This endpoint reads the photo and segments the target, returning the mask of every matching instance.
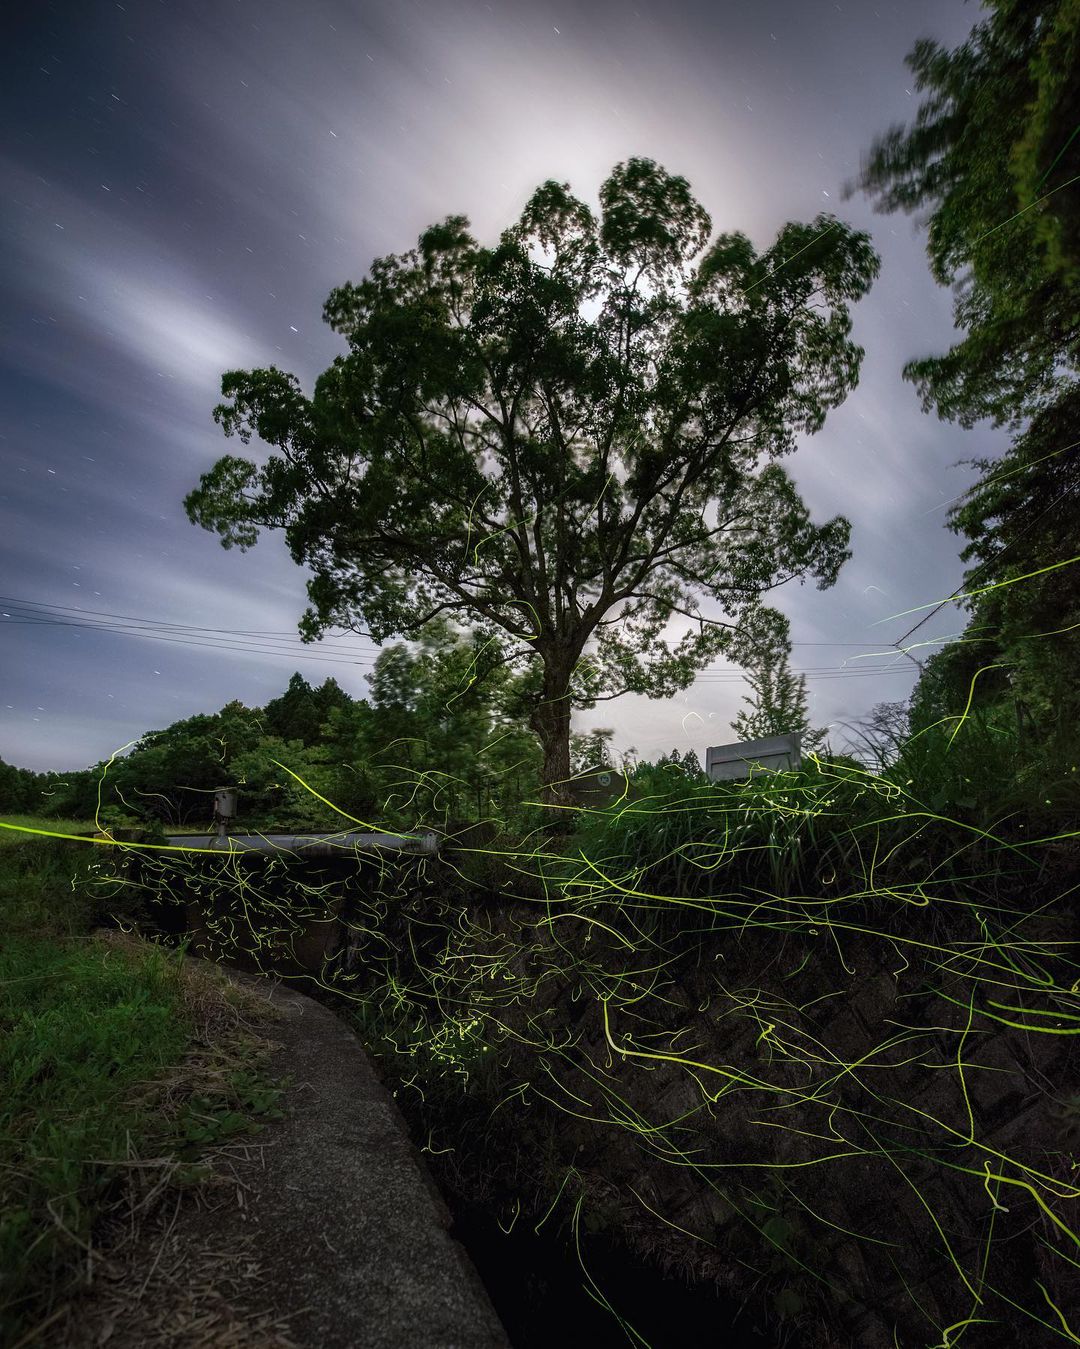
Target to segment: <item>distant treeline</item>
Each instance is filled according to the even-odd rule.
[[[412,651],[400,644],[380,652],[370,680],[370,698],[353,698],[331,677],[315,688],[297,672],[282,695],[258,709],[233,700],[213,714],[198,714],[144,735],[127,754],[80,771],[38,773],[0,762],[0,811],[73,818],[126,816],[180,826],[211,824],[214,789],[227,784],[239,789],[241,818],[264,827],[342,825],[341,811],[362,819],[439,812],[451,817],[471,816],[513,791],[527,796],[539,782],[539,749],[530,731],[509,721],[499,695],[505,690],[497,676],[470,683],[467,674],[473,655],[471,640],[443,631]]]
[[[386,647],[375,662],[368,698],[353,698],[331,677],[315,688],[296,672],[282,695],[258,709],[233,700],[215,713],[195,715],[144,735],[127,754],[79,771],[38,773],[0,761],[0,811],[53,817],[157,820],[172,826],[211,826],[214,789],[234,785],[240,792],[240,821],[261,827],[342,827],[342,812],[361,820],[394,821],[470,819],[508,810],[539,792],[542,757],[537,739],[514,704],[513,676],[478,665],[474,639],[435,624],[419,644]],[[611,762],[608,731],[574,737],[574,769]]]
[[[215,789],[232,785],[240,792],[240,823],[259,828],[342,828],[352,819],[403,828],[425,823],[520,817],[523,803],[539,799],[542,773],[541,747],[521,710],[519,685],[503,668],[484,669],[477,661],[478,639],[434,624],[417,644],[387,646],[376,659],[367,698],[353,698],[331,677],[315,688],[296,672],[283,693],[259,709],[233,700],[213,714],[198,714],[144,735],[127,754],[82,770],[39,773],[0,761],[0,813],[117,823],[158,821],[172,827],[211,827]],[[974,678],[970,665],[975,644],[966,636],[930,658],[909,702],[880,703],[858,724],[845,723],[848,745],[865,765],[881,769],[901,755],[912,762],[950,747],[959,722],[976,722],[1022,760],[1059,759],[1075,742],[1054,716],[1033,719],[1010,678]],[[572,736],[572,772],[614,763],[607,728]],[[650,768],[697,780],[704,777],[697,754],[672,750]],[[1052,661],[1056,651],[1047,644],[1038,649],[1061,689],[1059,711],[1076,687],[1071,673]],[[645,770],[632,749],[620,757],[627,769]],[[952,757],[967,758],[971,751],[961,743]]]

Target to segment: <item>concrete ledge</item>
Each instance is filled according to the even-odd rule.
[[[267,997],[284,1014],[268,1031],[278,1044],[270,1071],[294,1078],[279,1103],[286,1115],[262,1134],[264,1166],[243,1178],[251,1187],[243,1211],[218,1213],[212,1239],[226,1244],[231,1223],[260,1228],[253,1252],[262,1266],[276,1313],[289,1317],[290,1337],[306,1349],[510,1349],[508,1338],[465,1251],[449,1234],[450,1216],[410,1139],[402,1115],[377,1077],[358,1038],[332,1011],[285,984],[228,970],[229,977]]]

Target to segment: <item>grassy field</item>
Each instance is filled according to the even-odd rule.
[[[718,785],[657,768],[636,778],[634,800],[573,818],[573,833],[505,832],[434,861],[409,857],[352,889],[348,940],[324,986],[341,995],[445,1189],[494,1217],[502,1231],[557,1224],[589,1280],[590,1236],[628,1242],[637,1254],[701,1287],[733,1287],[778,1344],[931,1343],[998,1349],[1057,1343],[1080,1319],[1075,1263],[1080,1127],[1076,1099],[1080,1022],[1076,879],[1080,850],[1080,740],[1035,753],[1012,726],[974,715],[908,741],[877,773],[841,756],[808,762],[800,771]],[[28,1215],[0,1255],[23,1260],[22,1325],[40,1324],[63,1299],[48,1280],[74,1280],[107,1175],[131,1156],[155,1158],[245,1121],[239,1090],[194,1114],[184,1046],[170,1037],[173,1018],[196,1047],[224,1043],[203,1028],[174,958],[146,947],[116,962],[90,934],[96,905],[75,867],[107,867],[111,849],[33,838],[0,854],[0,931],[16,932],[14,968],[0,971],[0,1037],[21,1016],[21,1050],[2,1067],[19,1092],[0,1123],[16,1140],[0,1161],[4,1208]],[[184,887],[202,874],[193,858],[147,851],[140,881],[155,896],[202,894],[215,911],[254,904],[248,873],[220,869],[214,887]],[[285,875],[259,888],[267,939],[288,924],[325,912],[325,887]],[[74,1122],[81,1110],[102,1120],[92,1152]],[[222,924],[224,950],[238,929]],[[127,1110],[135,1124],[111,1130]]]
[[[179,953],[118,932],[94,928],[97,908],[86,886],[92,850],[28,835],[13,835],[0,857],[0,1204],[0,1343],[60,1343],[72,1299],[92,1269],[96,1234],[104,1220],[148,1210],[147,1198],[201,1178],[197,1159],[218,1141],[253,1127],[251,1115],[272,1110],[275,1092],[260,1074],[257,1042],[239,1026],[245,998],[214,971],[194,971]],[[5,821],[63,832],[81,832],[86,823],[3,816]]]

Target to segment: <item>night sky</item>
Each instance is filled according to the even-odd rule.
[[[296,634],[306,576],[272,533],[244,555],[187,522],[181,500],[218,456],[238,450],[211,421],[223,370],[273,364],[297,373],[306,390],[344,345],[320,320],[331,287],[364,276],[374,256],[410,249],[426,225],[462,212],[483,244],[492,244],[543,180],[556,177],[596,209],[600,184],[617,162],[643,155],[686,177],[718,230],[742,229],[763,249],[787,219],[810,220],[823,208],[870,232],[884,262],[878,282],[855,310],[855,337],[866,349],[860,386],[787,463],[817,522],[842,512],[853,521],[853,555],[832,590],[786,586],[771,597],[791,618],[795,669],[807,671],[814,724],[840,726],[910,691],[917,667],[889,647],[923,615],[895,616],[950,595],[961,581],[960,541],[944,527],[945,507],[974,477],[955,461],[1004,449],[1004,432],[964,431],[923,413],[900,368],[910,357],[942,351],[952,340],[951,295],[930,280],[921,231],[905,216],[875,216],[864,198],[840,199],[875,134],[912,117],[918,101],[902,59],[919,35],[959,43],[980,15],[962,0],[906,0],[894,5],[826,0],[578,0],[421,0],[145,0],[34,3],[6,14],[0,60],[3,324],[0,328],[0,625],[0,758],[35,770],[86,767],[150,730],[235,699],[257,706],[281,692],[294,668],[315,683],[330,675],[359,697],[378,648],[351,633],[304,647]],[[645,756],[727,742],[745,684],[732,666],[716,666],[670,702],[628,697],[576,716],[576,727],[615,726],[615,746]],[[956,634],[964,619],[949,605],[918,631],[918,640]]]

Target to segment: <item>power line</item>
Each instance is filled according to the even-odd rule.
[[[978,566],[966,576],[961,586],[967,586],[991,565],[995,563],[1013,546],[1066,495],[1072,490],[1067,486],[1052,502],[1024,525],[1015,536],[996,553]],[[945,605],[965,596],[962,588],[958,588],[951,596],[941,601],[893,644],[899,651],[903,642],[939,612]],[[918,667],[921,675],[924,666],[904,649],[903,654],[908,656]]]
[[[375,660],[312,655],[294,648],[278,649],[269,646],[243,645],[221,641],[204,640],[194,637],[173,637],[163,633],[141,631],[133,628],[49,618],[29,619],[4,620],[7,626],[25,625],[30,626],[67,627],[96,632],[112,632],[137,638],[193,647],[231,652],[244,655],[270,657],[298,662],[311,662],[358,666],[373,666]]]
[[[295,632],[283,632],[271,630],[248,630],[228,628],[216,628],[199,625],[181,624],[138,616],[116,614],[106,611],[96,611],[74,606],[64,606],[13,597],[0,596],[0,603],[32,611],[37,610],[58,611],[64,614],[86,615],[96,618],[106,618],[124,623],[130,623],[175,631],[224,635],[234,637],[277,638],[300,641]],[[367,654],[373,654],[368,650],[362,649]]]
[[[173,625],[131,618],[130,622],[105,622],[35,613],[21,602],[9,602],[12,613],[19,613],[19,618],[7,613],[0,615],[8,625],[64,627],[96,632],[108,632],[172,644],[290,660],[373,667],[378,652],[366,651],[361,659],[345,655],[313,655],[299,646],[287,646],[279,639],[262,636],[242,642],[227,640],[227,634],[241,630],[197,628],[193,625]],[[807,667],[792,672],[812,679],[859,678],[904,672],[904,667],[894,665],[853,668],[845,664],[837,666]],[[745,675],[739,666],[707,666],[694,682],[743,684]],[[176,636],[176,629],[187,631],[189,636]],[[805,643],[814,646],[832,646],[832,643]],[[65,606],[51,606],[57,609],[72,608]],[[221,636],[202,636],[215,632]]]
[[[812,669],[791,671],[797,675],[804,675],[813,680],[849,679],[870,677],[889,674],[903,674],[911,676],[911,671],[902,665],[860,670],[830,669],[826,667],[819,672]],[[726,679],[721,676],[697,676],[694,682],[739,683],[744,682],[744,677],[740,671],[739,676]]]
[[[2,617],[12,623],[37,621],[59,625],[82,626],[108,631],[129,632],[133,635],[149,635],[162,632],[180,641],[178,634],[189,633],[200,643],[229,639],[245,638],[257,643],[266,643],[303,653],[310,647],[294,634],[272,630],[249,630],[174,623],[156,619],[22,599],[0,596],[0,601],[19,613],[19,618]],[[868,649],[891,655],[884,642],[826,641],[792,642],[793,647]],[[335,647],[334,655],[356,654],[374,659],[379,653],[378,649],[362,647]],[[83,622],[72,614],[90,619],[110,619],[110,623]],[[43,610],[56,612],[59,616],[53,619],[50,612],[39,613]]]

